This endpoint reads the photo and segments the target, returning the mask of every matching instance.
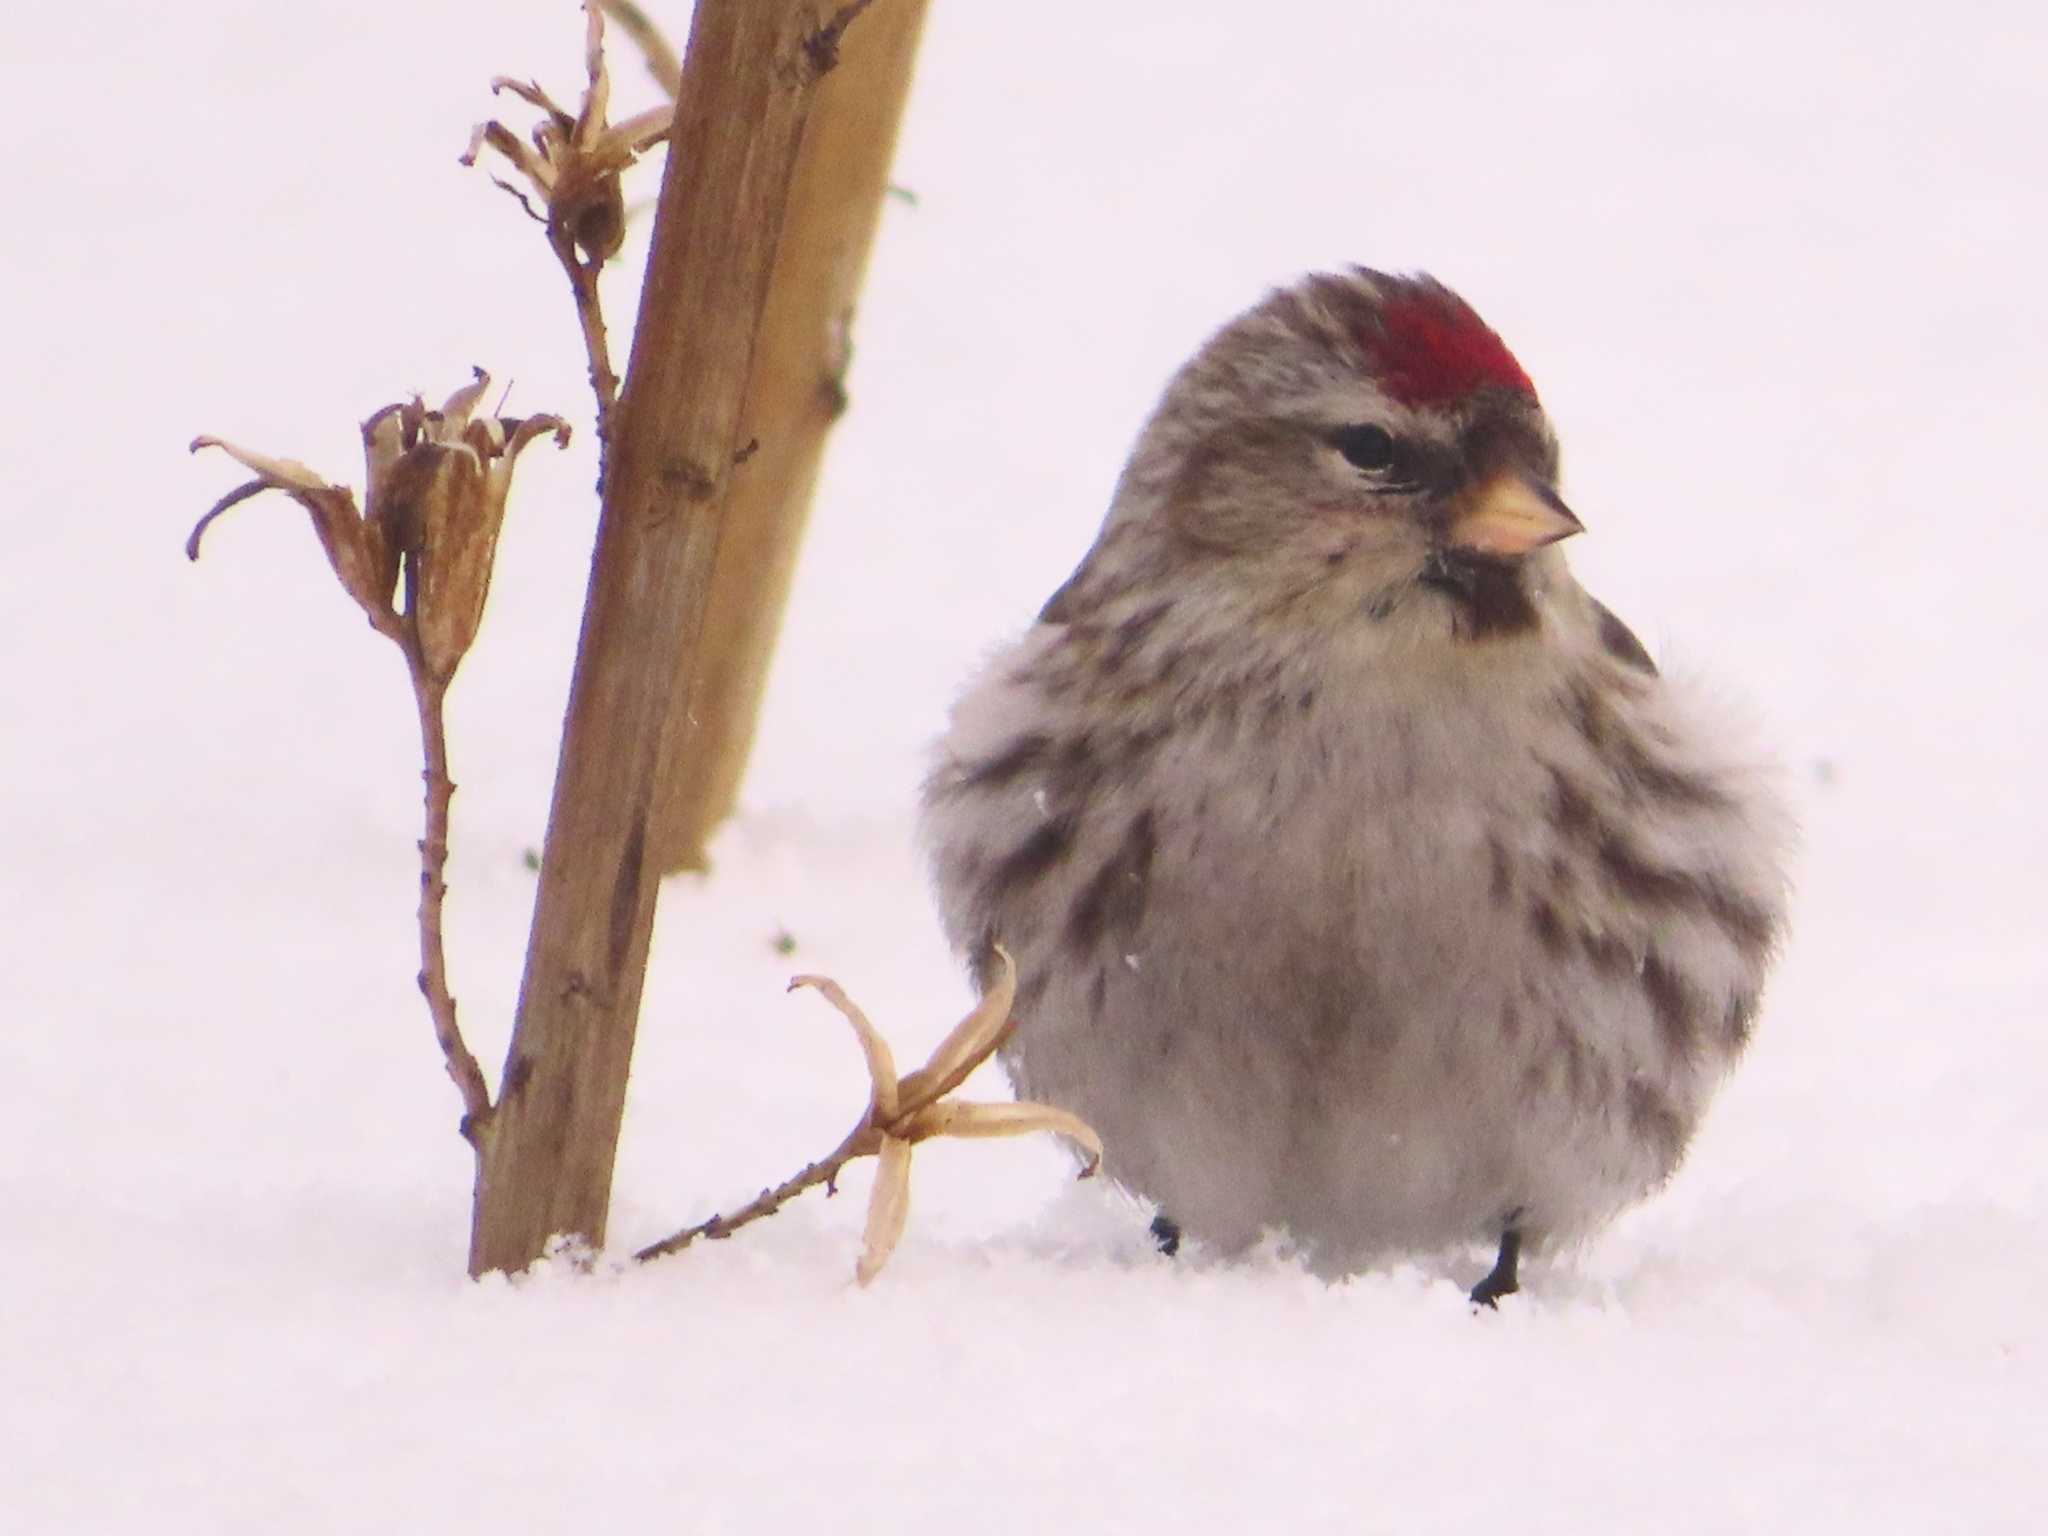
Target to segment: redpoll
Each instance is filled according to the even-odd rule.
[[[1475,1241],[1499,1244],[1499,1261],[1472,1294],[1486,1304],[1515,1288],[1519,1252],[1585,1234],[1673,1172],[1714,1089],[1747,1043],[1785,910],[1785,815],[1770,780],[1572,577],[1557,543],[1582,529],[1557,492],[1557,443],[1526,373],[1469,306],[1435,281],[1353,269],[1284,288],[1223,329],[1179,372],[1138,441],[1095,544],[1023,638],[999,654],[958,703],[925,791],[925,826],[948,936],[978,970],[999,940],[1018,963],[1017,1029],[1003,1056],[1021,1094],[1071,1110],[1101,1132],[1109,1175],[1160,1205],[1159,1231],[1235,1252],[1282,1228],[1327,1272]]]

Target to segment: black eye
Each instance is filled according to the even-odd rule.
[[[1341,428],[1332,434],[1330,441],[1350,463],[1361,470],[1377,472],[1392,468],[1395,458],[1395,440],[1389,432],[1377,425],[1363,424]]]

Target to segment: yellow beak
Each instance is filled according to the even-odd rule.
[[[1500,558],[1516,558],[1582,531],[1583,524],[1550,488],[1536,484],[1517,473],[1507,470],[1477,489],[1453,515],[1446,537],[1452,547]]]

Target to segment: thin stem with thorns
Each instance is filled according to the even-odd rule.
[[[376,410],[361,426],[368,477],[364,512],[351,491],[301,464],[202,434],[190,446],[221,451],[256,475],[217,500],[191,531],[185,550],[196,561],[207,529],[226,511],[265,491],[276,490],[305,509],[335,576],[376,632],[396,645],[405,661],[416,704],[423,760],[424,828],[419,841],[419,982],[446,1068],[464,1104],[460,1132],[481,1155],[494,1109],[482,1070],[462,1038],[448,981],[443,926],[452,797],[445,723],[446,690],[481,621],[515,459],[526,446],[545,434],[566,445],[569,427],[553,414],[514,418],[479,414],[491,377],[478,367],[472,380],[432,410],[418,396]],[[393,602],[402,578],[404,609]]]
[[[483,1071],[461,1036],[454,999],[448,983],[442,922],[450,815],[454,786],[448,770],[444,707],[447,683],[431,676],[416,640],[409,632],[401,640],[417,703],[423,756],[424,834],[418,844],[421,859],[418,922],[421,962],[417,983],[426,1002],[449,1075],[458,1089],[465,1109],[460,1128],[464,1138],[479,1148],[492,1108]]]
[[[620,384],[610,359],[607,332],[601,308],[599,284],[602,262],[585,262],[575,248],[572,238],[564,231],[550,227],[548,240],[570,283],[586,349],[590,381],[596,404],[596,430],[598,439],[600,485],[607,465],[611,418],[617,402]]]
[[[762,1191],[753,1201],[729,1213],[722,1213],[641,1249],[634,1255],[637,1262],[646,1262],[679,1252],[699,1239],[721,1240],[730,1236],[741,1227],[773,1214],[795,1196],[823,1184],[831,1191],[841,1170],[857,1158],[875,1153],[879,1146],[879,1135],[866,1119],[831,1153],[810,1164],[779,1185]]]

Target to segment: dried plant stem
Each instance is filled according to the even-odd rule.
[[[470,1257],[470,1273],[524,1269],[564,1232],[601,1247],[660,877],[655,799],[683,736],[689,711],[674,706],[674,677],[687,672],[704,620],[704,595],[742,445],[742,402],[804,122],[817,85],[803,43],[817,22],[813,0],[703,0],[695,7],[628,369],[634,388],[620,393],[608,427],[603,503],[548,826],[527,961],[500,1094],[480,1158]]]
[[[866,1118],[834,1151],[805,1167],[781,1184],[761,1192],[754,1200],[729,1213],[723,1213],[695,1226],[677,1232],[636,1252],[635,1261],[646,1262],[678,1252],[700,1239],[719,1240],[731,1236],[739,1228],[770,1215],[795,1196],[820,1185],[832,1186],[847,1163],[878,1152],[882,1138]]]
[[[480,623],[515,458],[542,434],[566,445],[569,428],[553,414],[511,418],[478,412],[491,376],[481,368],[436,411],[418,397],[382,407],[360,425],[368,476],[365,511],[359,510],[354,493],[293,460],[267,455],[203,433],[192,441],[192,450],[217,449],[257,475],[226,494],[198,521],[186,543],[187,558],[197,560],[205,532],[222,513],[265,490],[276,490],[302,507],[339,583],[377,633],[392,642],[404,657],[415,698],[423,758],[424,828],[420,840],[419,983],[447,1069],[463,1100],[462,1134],[483,1161],[494,1110],[482,1071],[462,1039],[446,968],[443,923],[453,783],[449,773],[444,704],[449,684]],[[403,578],[403,609],[393,601]]]
[[[731,510],[717,550],[700,646],[674,687],[687,702],[691,731],[665,782],[656,827],[661,865],[668,870],[705,868],[710,840],[734,808],[756,729],[809,512],[828,441],[847,408],[854,319],[868,259],[882,218],[889,168],[912,76],[928,0],[886,0],[857,17],[851,6],[837,8],[812,42],[839,62],[820,83],[801,146],[742,416],[761,449],[731,491]]]
[[[462,1037],[447,972],[443,924],[452,801],[455,787],[449,771],[444,705],[450,679],[436,676],[428,665],[418,629],[418,591],[416,566],[409,564],[406,575],[407,612],[371,613],[372,628],[395,643],[403,654],[416,702],[423,762],[424,810],[423,834],[417,845],[420,855],[420,900],[418,910],[420,961],[417,983],[426,1002],[448,1074],[456,1086],[464,1105],[460,1133],[479,1153],[493,1108],[483,1071]]]
[[[603,484],[610,434],[611,417],[616,406],[620,384],[610,358],[607,333],[598,289],[602,262],[584,262],[567,231],[551,228],[548,241],[569,280],[585,343],[590,380],[596,402],[596,426],[600,459],[599,482]]]
[[[458,1025],[456,1004],[448,983],[443,934],[443,914],[450,817],[454,785],[449,775],[444,710],[447,682],[431,676],[410,622],[399,641],[406,658],[417,704],[423,757],[424,833],[418,844],[421,859],[418,919],[421,961],[417,984],[426,1000],[447,1070],[463,1100],[462,1136],[479,1148],[493,1107],[480,1065],[465,1044]]]

